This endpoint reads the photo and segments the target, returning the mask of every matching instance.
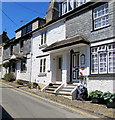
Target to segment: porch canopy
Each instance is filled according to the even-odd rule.
[[[45,52],[54,50],[66,47],[71,46],[77,44],[85,44],[89,45],[90,43],[90,42],[86,40],[88,39],[86,39],[81,35],[78,35],[71,37],[61,41],[58,41],[50,45],[41,51]]]
[[[10,56],[10,60],[20,60],[25,58],[25,57],[17,53],[14,53],[13,51],[11,58]]]

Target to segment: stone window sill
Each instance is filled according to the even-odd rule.
[[[42,44],[44,45],[40,45],[39,48],[40,49],[47,47],[47,44]]]
[[[43,77],[47,76],[47,73],[39,73],[38,77]]]

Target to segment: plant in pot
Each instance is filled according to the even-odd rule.
[[[104,101],[102,97],[103,92],[98,90],[94,91],[93,91],[89,93],[89,97],[91,97],[92,103],[103,103]]]
[[[109,108],[115,108],[115,94],[113,94],[109,92],[104,92],[106,93],[103,93],[102,97],[105,101],[106,102],[106,106]]]

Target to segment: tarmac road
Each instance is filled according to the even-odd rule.
[[[24,92],[20,91],[19,91],[16,89],[0,83],[0,98],[2,94],[2,101],[0,101],[1,106],[0,107],[0,111],[2,108],[2,115],[0,115],[3,118],[89,118],[89,116],[85,114],[82,114],[78,112],[72,111],[63,107],[64,106],[60,106],[53,103],[49,103],[49,102],[28,94]],[[1,114],[1,111],[0,113]]]

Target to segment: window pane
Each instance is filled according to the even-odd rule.
[[[44,59],[43,71],[44,73],[46,70],[46,59]]]
[[[42,71],[42,58],[40,61],[40,74]]]
[[[99,54],[99,59],[100,57],[99,61],[100,59],[99,64],[100,70],[99,68],[100,73],[106,73],[107,71],[107,53],[105,52],[103,52]]]

